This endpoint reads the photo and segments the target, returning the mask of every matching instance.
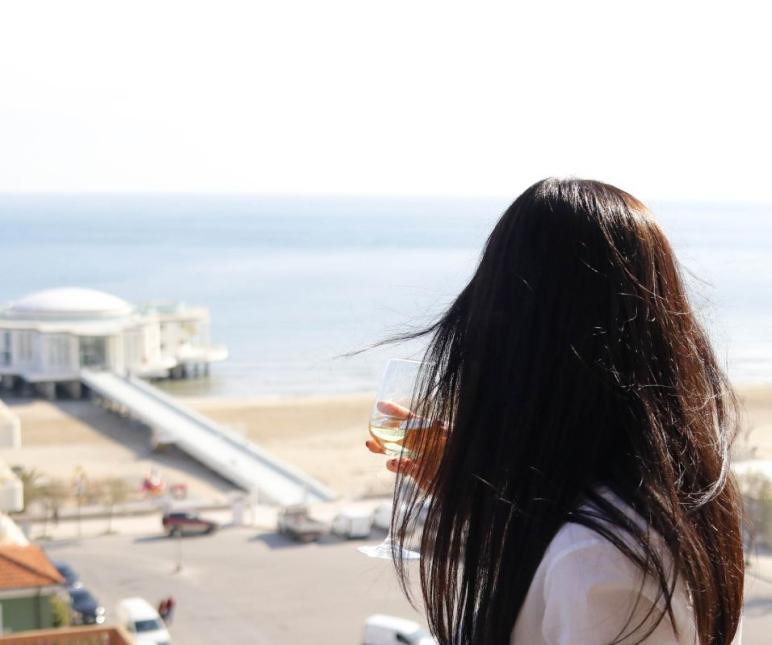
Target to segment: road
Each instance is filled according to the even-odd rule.
[[[227,528],[212,536],[190,537],[179,540],[151,534],[144,536],[115,535],[50,543],[46,548],[51,558],[67,561],[79,572],[84,583],[104,603],[109,615],[119,598],[138,595],[155,604],[166,595],[174,595],[177,605],[171,631],[175,645],[212,645],[216,644],[251,645],[297,645],[301,643],[336,645],[361,643],[362,626],[366,617],[374,613],[385,613],[421,620],[398,589],[390,562],[368,558],[356,551],[357,541],[347,542],[327,537],[318,544],[296,545],[272,533],[257,533],[253,528]],[[175,572],[179,545],[182,553],[182,572]]]
[[[746,591],[743,626],[743,645],[768,645],[772,640],[772,578],[760,578],[753,574],[748,574],[746,578]]]
[[[178,602],[171,631],[175,645],[210,645],[222,643],[245,645],[296,645],[302,643],[340,645],[360,643],[362,623],[372,613],[386,613],[422,621],[400,592],[388,561],[369,559],[355,551],[360,542],[346,542],[329,537],[316,544],[296,545],[273,533],[240,527],[225,528],[213,536],[190,537],[179,540],[161,536],[144,521],[145,533],[56,540],[45,546],[51,558],[67,561],[80,573],[84,582],[104,604],[109,614],[119,599],[137,594],[154,603],[170,593]],[[743,645],[767,645],[772,631],[772,577],[767,576],[772,567],[754,567],[747,579]],[[175,571],[181,555],[182,571]]]

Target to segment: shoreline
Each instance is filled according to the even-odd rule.
[[[216,401],[241,403],[268,404],[287,402],[295,402],[316,401],[334,399],[348,399],[375,396],[375,390],[359,390],[327,392],[304,392],[300,393],[289,391],[285,392],[259,393],[248,395],[237,393],[230,394],[217,391],[210,394],[205,392],[197,392],[189,394],[184,391],[177,391],[173,388],[165,388],[163,384],[153,383],[165,393],[186,402]],[[733,390],[740,395],[751,394],[759,392],[764,393],[769,392],[772,396],[772,373],[769,379],[763,380],[750,380],[731,382]]]
[[[372,400],[375,395],[374,391],[368,391],[327,394],[323,393],[313,394],[258,394],[250,396],[238,395],[229,395],[220,393],[209,395],[203,394],[189,395],[177,394],[163,390],[167,394],[191,406],[224,406],[229,405],[284,406],[309,404],[339,401],[346,402],[353,400]],[[771,382],[769,388],[772,389]]]
[[[177,396],[185,404],[256,443],[279,459],[308,473],[346,499],[358,499],[391,494],[394,476],[385,470],[383,457],[365,450],[369,417],[374,395],[370,392],[353,392],[346,394],[321,394],[297,396]],[[94,479],[117,475],[137,484],[152,469],[157,469],[169,483],[186,482],[193,497],[205,501],[219,501],[236,491],[233,485],[173,448],[160,452],[151,450],[149,429],[141,424],[117,415],[86,400],[48,400],[1,396],[10,409],[19,417],[22,427],[22,447],[18,449],[0,449],[0,459],[11,465],[20,465],[63,480],[71,481],[75,467],[82,466]],[[735,386],[741,407],[742,429],[734,444],[737,459],[754,458],[772,459],[772,383]]]

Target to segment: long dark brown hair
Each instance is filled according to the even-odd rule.
[[[392,531],[406,546],[422,505],[429,507],[421,538],[420,585],[431,631],[442,644],[509,644],[516,618],[546,548],[565,522],[582,523],[607,538],[658,585],[659,603],[643,623],[625,625],[617,638],[644,640],[663,619],[673,619],[671,603],[677,581],[690,592],[697,632],[702,645],[730,643],[737,629],[742,603],[743,565],[738,492],[728,469],[729,450],[737,428],[736,400],[690,304],[675,256],[661,228],[644,205],[623,190],[596,181],[548,179],[529,187],[505,212],[488,239],[476,274],[435,325],[409,337],[430,336],[425,359],[430,365],[414,396],[415,413],[447,431],[420,433],[416,468],[398,475],[395,499],[409,507],[392,518]],[[601,485],[610,489],[643,518],[644,527],[598,492]],[[397,569],[405,591],[409,588],[407,566],[398,558]],[[667,553],[651,539],[652,532],[662,537]]]

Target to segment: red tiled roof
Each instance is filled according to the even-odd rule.
[[[15,545],[0,546],[0,589],[4,590],[11,589],[16,589],[63,584],[64,580],[40,548],[34,545],[21,546]]]

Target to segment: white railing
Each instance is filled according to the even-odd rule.
[[[81,381],[95,393],[126,408],[130,414],[160,433],[199,462],[248,491],[281,505],[305,502],[328,501],[336,497],[332,491],[302,471],[278,460],[260,447],[226,427],[189,408],[151,385],[135,377],[124,377],[112,372],[82,370]]]

